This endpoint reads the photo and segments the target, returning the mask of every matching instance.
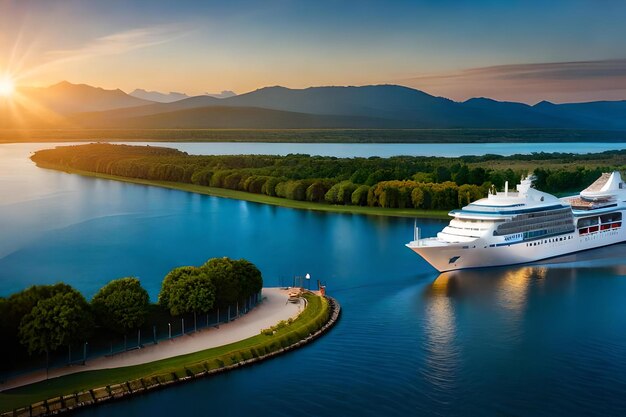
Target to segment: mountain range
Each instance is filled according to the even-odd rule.
[[[21,99],[12,104],[0,103],[0,128],[31,127],[132,128],[258,128],[262,129],[299,128],[488,128],[493,129],[554,128],[610,130],[626,130],[626,101],[600,101],[596,102],[556,104],[544,101],[534,105],[497,101],[486,98],[474,98],[461,102],[434,96],[418,90],[396,85],[376,85],[357,87],[313,87],[302,89],[293,89],[277,86],[263,88],[244,94],[219,98],[207,95],[188,97],[181,93],[165,94],[140,90],[127,94],[120,90],[105,90],[100,88],[63,82],[46,88],[23,88],[18,91]]]

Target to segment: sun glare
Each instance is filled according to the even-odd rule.
[[[13,80],[7,77],[3,78],[0,78],[0,96],[3,97],[10,97],[13,93],[15,88]]]

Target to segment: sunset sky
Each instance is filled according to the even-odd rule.
[[[359,1],[321,0],[308,2],[283,0],[249,1],[182,1],[0,0],[0,74],[9,74],[18,84],[44,86],[64,80],[108,88],[180,91],[191,95],[226,90],[242,93],[273,84],[296,88],[325,85],[401,84],[457,100],[478,96],[532,103],[545,99],[557,102],[626,98],[626,2],[609,0],[583,1]]]

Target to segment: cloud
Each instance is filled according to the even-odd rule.
[[[401,80],[400,83],[459,100],[463,100],[475,96],[488,96],[493,98],[531,102],[547,99],[557,101],[579,101],[605,99],[626,99],[626,59],[608,59],[601,60],[536,63],[501,65],[465,69],[460,71],[437,74],[428,74]]]
[[[140,49],[169,42],[184,35],[180,28],[173,26],[156,26],[152,27],[138,28],[111,34],[92,40],[78,48],[70,49],[48,51],[45,55],[52,60],[48,64],[78,60],[98,56],[121,54],[134,50]]]
[[[621,76],[626,76],[626,59],[613,59],[609,60],[561,62],[506,65],[470,69],[465,71],[465,75],[479,75],[496,77],[501,79],[516,80],[534,79],[549,80],[581,80]]]

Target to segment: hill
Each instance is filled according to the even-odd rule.
[[[460,103],[410,88],[396,85],[376,85],[357,87],[313,87],[302,89],[291,89],[279,86],[262,88],[245,94],[221,98],[203,95],[165,103],[149,101],[128,95],[120,90],[108,90],[63,82],[47,88],[22,89],[21,92],[33,106],[24,105],[13,112],[13,116],[0,117],[0,128],[10,128],[18,124],[28,127],[49,127],[69,125],[86,128],[245,128],[267,128],[280,129],[303,128],[404,129],[408,128],[431,129],[557,129],[626,130],[626,101],[556,104],[542,102],[532,106],[523,103],[501,102],[486,98],[474,98]],[[32,108],[43,109],[56,117],[32,117]]]
[[[118,89],[114,90],[108,90],[87,85],[81,84],[72,84],[63,80],[63,82],[44,88],[36,87],[22,88],[18,91],[22,95],[29,101],[59,114],[69,114],[78,112],[93,111],[101,111],[145,105],[152,102],[131,96]]]

